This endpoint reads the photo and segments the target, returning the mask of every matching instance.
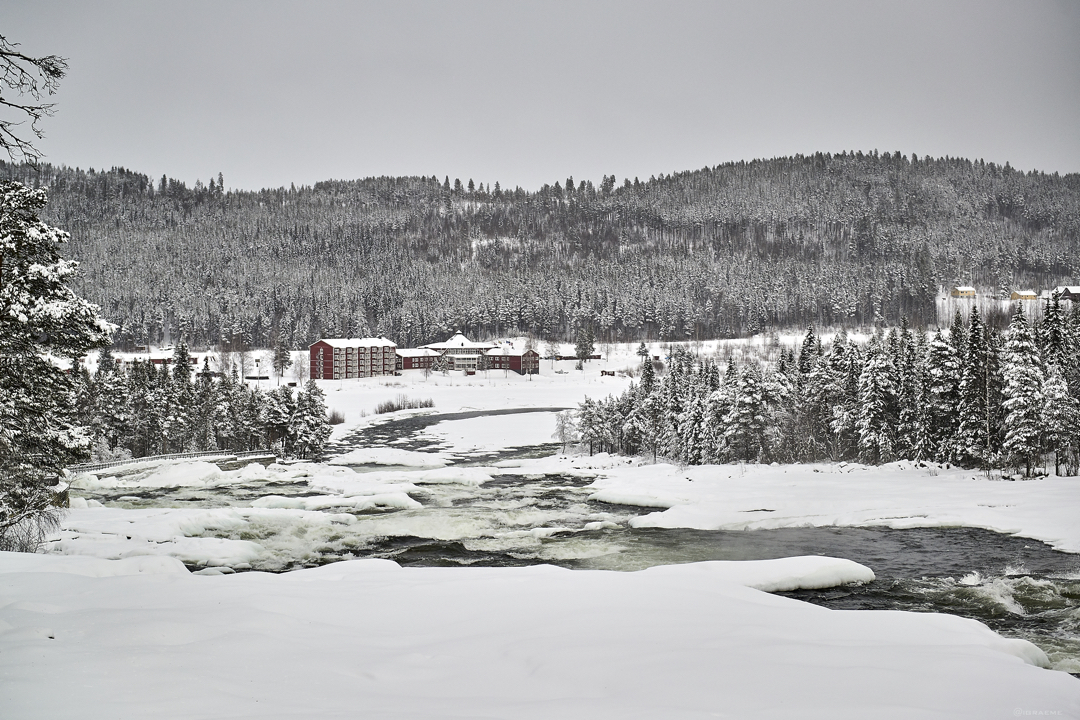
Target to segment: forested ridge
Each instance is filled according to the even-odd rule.
[[[72,233],[67,252],[83,266],[77,292],[101,305],[104,316],[118,325],[118,344],[144,344],[182,335],[190,345],[304,346],[320,336],[383,335],[406,347],[441,339],[455,328],[480,337],[524,333],[566,340],[583,324],[604,341],[732,337],[771,327],[897,324],[904,315],[918,328],[936,323],[935,296],[942,285],[969,284],[1002,295],[1019,286],[1038,289],[1077,282],[1080,266],[1080,176],[1023,172],[986,162],[873,152],[812,155],[734,163],[640,180],[560,181],[534,192],[437,177],[383,177],[250,192],[227,190],[220,175],[194,187],[117,168],[108,171],[2,164],[0,177],[49,188],[50,202],[42,218]]]

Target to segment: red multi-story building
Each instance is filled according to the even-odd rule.
[[[310,378],[315,379],[341,379],[367,377],[394,374],[397,363],[396,344],[384,338],[334,338],[318,340],[309,347],[310,363]]]

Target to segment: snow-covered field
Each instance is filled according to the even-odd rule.
[[[874,570],[845,560],[815,557],[771,561],[694,563],[620,572],[531,567],[402,568],[385,560],[355,560],[281,574],[235,571],[277,566],[306,547],[325,546],[347,559],[372,538],[395,535],[451,540],[467,547],[534,548],[554,532],[572,535],[606,527],[744,529],[815,526],[978,527],[1043,540],[1062,550],[1080,553],[1080,479],[1054,477],[1011,483],[960,470],[898,464],[876,469],[856,465],[676,467],[606,456],[557,456],[488,462],[484,453],[553,442],[554,410],[623,390],[630,379],[599,374],[635,365],[634,346],[618,346],[612,357],[575,372],[570,362],[541,362],[541,376],[529,379],[499,371],[472,376],[407,373],[401,377],[324,382],[329,407],[346,415],[333,434],[341,450],[330,463],[303,463],[225,471],[208,462],[188,461],[78,478],[72,487],[73,507],[48,555],[0,555],[0,718],[283,717],[490,718],[569,717],[986,718],[1037,715],[1080,717],[1080,680],[1048,669],[1046,654],[1027,641],[1004,639],[975,621],[937,614],[830,610],[763,592],[867,581]],[[348,435],[403,416],[528,408],[523,414],[451,419],[426,426],[415,438],[424,451],[402,448],[390,440],[372,447],[347,448]],[[373,407],[400,394],[435,400],[434,409],[373,416]],[[509,497],[488,489],[531,478],[564,478],[539,490]],[[639,515],[605,511],[600,503],[641,507]],[[569,498],[555,515],[544,503],[553,492]],[[716,344],[704,352],[738,352],[741,346]],[[460,505],[467,498],[487,514]]]

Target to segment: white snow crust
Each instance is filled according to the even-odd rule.
[[[1080,683],[1065,673],[1042,670],[1046,657],[1027,641],[1003,639],[979,623],[951,616],[883,611],[834,611],[742,587],[748,572],[732,565],[753,566],[754,584],[776,584],[809,568],[805,558],[763,563],[708,563],[660,567],[638,572],[570,571],[552,567],[403,569],[387,561],[352,561],[280,575],[249,573],[200,577],[177,571],[133,574],[57,566],[72,559],[2,554],[0,560],[0,704],[5,720],[168,718],[547,718],[765,718],[876,719],[1013,717],[1015,709],[1080,716]],[[85,567],[104,567],[115,562],[80,559]],[[815,557],[820,572],[829,561]]]
[[[328,464],[337,465],[380,465],[435,468],[444,466],[448,464],[446,459],[435,453],[418,452],[386,447],[372,447],[368,448],[360,448],[338,456],[330,460]]]
[[[1024,481],[993,480],[976,471],[917,466],[909,461],[874,467],[854,464],[790,465],[785,466],[735,465],[680,467],[664,464],[627,466],[622,458],[597,457],[592,464],[601,475],[593,484],[592,500],[663,509],[634,519],[633,527],[649,527],[739,530],[810,526],[876,526],[898,528],[966,526],[1041,540],[1062,551],[1080,553],[1080,524],[1077,520],[1077,502],[1080,497],[1080,478],[1051,476]],[[579,458],[578,466],[590,464]]]

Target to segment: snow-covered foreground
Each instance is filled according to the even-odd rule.
[[[544,565],[525,568],[403,569],[387,561],[353,561],[281,575],[250,573],[218,577],[193,577],[179,563],[162,558],[135,558],[123,561],[0,554],[0,704],[5,719],[80,718],[587,718],[1004,718],[1038,713],[1080,717],[1080,682],[1066,674],[1041,670],[1042,652],[1025,641],[1003,639],[978,623],[946,615],[828,610],[742,586],[785,586],[865,578],[867,570],[851,563],[823,558],[668,566],[632,573],[563,570]]]

